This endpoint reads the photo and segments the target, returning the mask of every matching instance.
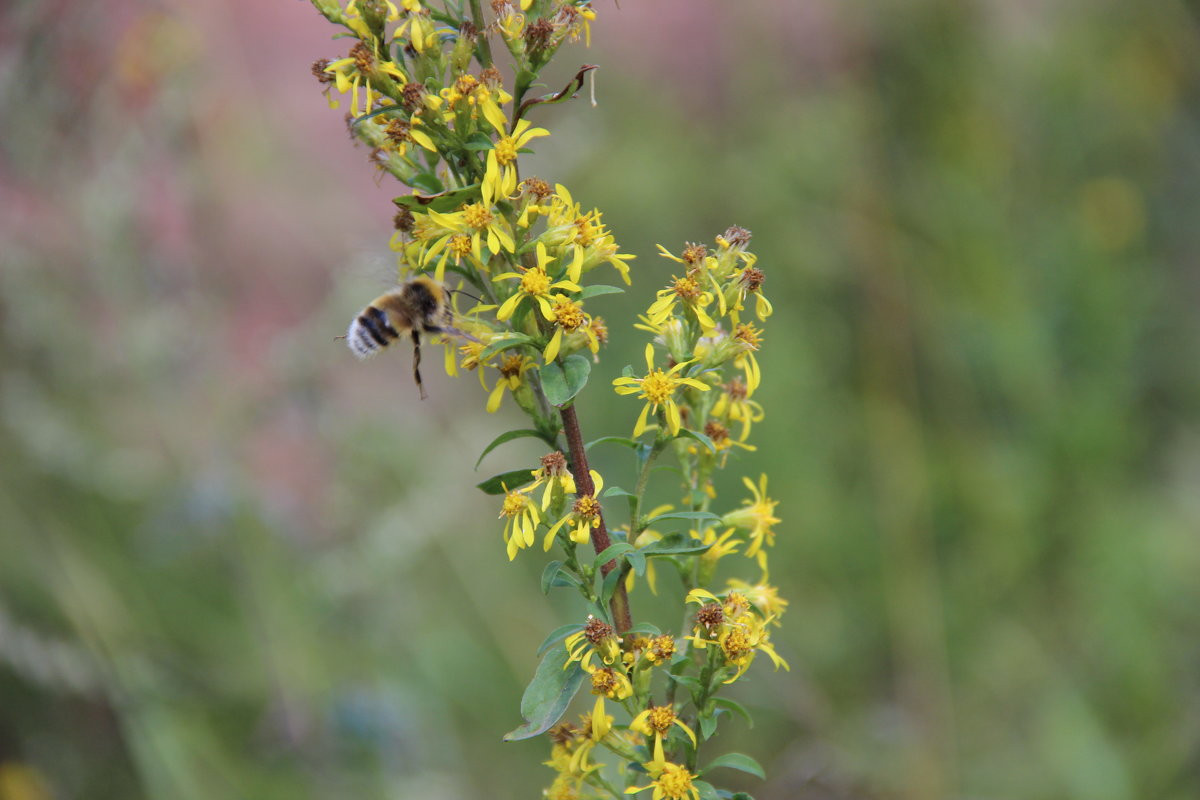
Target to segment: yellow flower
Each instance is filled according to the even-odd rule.
[[[718,536],[714,528],[708,528],[704,531],[701,542],[710,546],[701,556],[701,573],[711,575],[720,559],[736,552],[742,543],[733,538],[736,529],[731,527]]]
[[[547,214],[547,229],[540,238],[551,246],[574,245],[577,249],[581,248],[580,270],[585,273],[606,262],[617,269],[626,285],[630,285],[629,268],[625,262],[634,258],[633,254],[622,254],[612,235],[602,223],[600,211],[595,209],[585,215],[564,185],[557,184],[548,209],[539,212]]]
[[[515,393],[523,384],[523,374],[535,365],[533,360],[526,356],[509,354],[505,356],[497,368],[501,374],[489,397],[486,408],[489,413],[493,413],[499,408],[505,389]]]
[[[594,355],[600,349],[597,337],[590,324],[592,318],[583,311],[581,307],[565,295],[552,295],[552,314],[555,331],[544,351],[545,363],[549,364],[556,358],[560,351],[564,334],[570,334],[581,329],[588,348]]]
[[[695,732],[680,719],[671,706],[657,706],[651,705],[635,717],[630,723],[630,729],[638,732],[648,737],[653,736],[657,744],[669,732],[672,726],[677,726],[685,732],[695,748],[697,742]]]
[[[541,520],[541,515],[537,505],[529,499],[528,493],[532,487],[514,490],[509,490],[505,487],[506,493],[499,518],[506,519],[503,534],[509,560],[513,560],[517,552],[533,544],[535,531]]]
[[[517,187],[517,175],[516,162],[519,150],[534,138],[548,136],[550,132],[543,128],[532,128],[529,120],[523,119],[518,122],[512,132],[501,137],[488,152],[486,169],[481,188],[484,203],[491,207],[497,199],[510,197]],[[505,134],[506,125],[503,115],[497,109],[495,114],[485,107],[484,114],[500,134]]]
[[[573,42],[578,40],[581,31],[585,39],[585,46],[590,47],[590,22],[596,20],[596,12],[590,6],[577,6],[564,4],[560,7],[556,21],[563,25],[565,30],[565,35]]]
[[[730,589],[735,590],[748,600],[761,614],[770,619],[777,625],[782,624],[777,620],[785,611],[789,603],[779,595],[777,587],[768,584],[764,575],[763,581],[754,585],[735,578],[728,579],[727,585]]]
[[[563,289],[569,291],[581,291],[581,287],[571,281],[563,280],[553,282],[546,269],[549,263],[554,260],[547,253],[545,246],[540,241],[536,247],[538,265],[531,269],[517,268],[522,271],[503,273],[494,277],[493,281],[516,279],[520,281],[517,291],[502,304],[496,314],[497,320],[504,321],[511,317],[522,300],[529,298],[534,300],[545,318],[549,321],[554,321],[554,313],[548,299],[553,289]]]
[[[742,253],[741,257],[747,265],[734,274],[723,293],[724,303],[730,307],[730,316],[736,324],[739,320],[739,312],[744,310],[744,301],[749,294],[755,295],[755,310],[759,320],[765,320],[773,311],[772,305],[762,292],[761,287],[765,277],[764,273],[754,266],[756,257],[749,253]]]
[[[604,665],[611,665],[619,660],[621,653],[620,646],[622,639],[617,636],[614,627],[590,614],[583,629],[567,637],[565,643],[569,653],[569,658],[565,667],[574,662],[579,662],[584,671],[590,669],[593,657],[598,656]]]
[[[723,631],[718,640],[725,663],[737,667],[737,671],[722,683],[733,683],[746,671],[759,651],[766,653],[777,669],[782,666],[786,670],[791,670],[787,662],[778,655],[770,642],[767,626],[772,620],[748,616],[743,621],[730,625]]]
[[[544,483],[546,487],[543,494],[541,505],[543,510],[548,508],[552,498],[553,490],[557,487],[562,494],[575,493],[576,489],[575,482],[562,452],[556,451],[543,456],[540,460],[541,466],[533,472],[534,482],[532,488],[536,488]]]
[[[736,324],[732,338],[743,351],[734,358],[734,364],[746,372],[746,382],[748,395],[754,393],[761,383],[761,372],[754,354],[760,348],[762,340],[761,332],[752,323]]]
[[[372,109],[375,101],[381,94],[372,86],[378,86],[392,77],[402,88],[407,82],[407,76],[391,61],[377,61],[370,46],[358,41],[351,49],[347,57],[333,61],[324,70],[334,75],[337,92],[344,94],[351,91],[351,113],[356,116]],[[359,104],[359,88],[365,88],[365,103]]]
[[[644,657],[653,665],[658,665],[666,662],[673,657],[676,651],[675,639],[669,633],[651,638],[644,652]]]
[[[743,477],[742,482],[752,493],[754,499],[743,501],[743,507],[729,512],[722,517],[722,523],[747,531],[749,535],[750,543],[745,553],[748,557],[759,556],[760,564],[765,568],[765,552],[760,552],[764,545],[773,546],[775,537],[773,526],[782,521],[773,514],[778,501],[771,500],[767,495],[767,476],[763,473],[757,486],[748,478]]]
[[[491,255],[502,251],[513,252],[516,246],[506,220],[487,206],[480,203],[466,204],[460,211],[445,214],[430,210],[427,216],[448,233],[435,241],[424,254],[422,263],[426,264],[446,247],[446,253],[438,264],[436,279],[441,282],[447,255],[454,253],[456,266],[460,261],[461,257],[468,254],[472,255],[476,266],[483,271],[488,270],[482,254],[482,245],[486,235],[486,243]]]
[[[544,550],[549,551],[560,528],[570,521],[570,540],[578,544],[588,543],[590,536],[590,530],[599,526],[601,519],[601,506],[596,498],[604,486],[602,478],[595,470],[589,470],[594,484],[594,493],[578,495],[571,512],[565,515],[551,527],[544,539]]]
[[[672,284],[666,288],[657,292],[657,300],[647,309],[647,316],[651,325],[661,324],[674,314],[677,303],[682,302],[692,313],[706,336],[716,329],[716,324],[705,309],[712,300],[712,295],[702,290],[698,272],[689,272],[684,277],[674,276]]]
[[[591,680],[591,690],[593,694],[617,701],[623,700],[632,695],[633,691],[632,685],[624,670],[608,666],[601,667],[590,666],[588,670]]]
[[[711,388],[706,384],[696,379],[676,376],[678,372],[690,362],[679,363],[666,372],[654,367],[653,344],[647,344],[645,352],[648,372],[646,376],[641,378],[625,377],[618,378],[613,381],[616,393],[624,395],[640,393],[639,397],[647,401],[635,425],[634,436],[638,437],[646,430],[648,414],[652,411],[657,414],[660,406],[664,409],[668,429],[673,436],[678,435],[681,427],[681,417],[678,405],[674,399],[674,393],[681,386],[687,386],[702,391],[707,391]]]
[[[758,402],[750,399],[751,391],[741,377],[735,377],[729,383],[722,386],[723,391],[710,413],[715,417],[723,418],[731,424],[741,422],[741,431],[739,441],[744,441],[748,438],[752,423],[761,421],[764,417],[764,410]]]
[[[693,636],[687,637],[697,649],[706,649],[711,643],[719,647],[725,664],[736,667],[736,672],[723,683],[733,683],[747,670],[757,651],[766,652],[777,668],[791,669],[775,651],[769,640],[768,625],[775,620],[773,616],[761,618],[749,612],[751,602],[738,591],[730,590],[724,600],[703,589],[695,589],[688,594],[686,602],[703,604],[697,613]]]
[[[757,447],[734,439],[730,436],[728,428],[718,420],[711,419],[705,424],[704,433],[713,443],[714,448],[721,457],[721,465],[724,466],[726,453],[735,446],[749,451],[755,451]],[[699,452],[699,446],[690,448],[694,451]]]
[[[652,788],[654,789],[652,800],[699,800],[700,796],[698,788],[692,782],[697,776],[682,766],[671,762],[649,762],[645,765],[654,777],[652,784],[641,787],[633,787],[625,790],[625,794],[634,794]],[[651,769],[652,763],[658,769]]]
[[[406,35],[413,48],[419,55],[428,50],[436,50],[438,46],[438,34],[432,20],[420,8],[419,3],[412,3],[416,8],[409,8],[410,4],[407,0],[404,4],[408,14],[407,18],[395,29],[394,40],[402,40]]]

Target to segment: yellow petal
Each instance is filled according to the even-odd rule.
[[[560,348],[563,332],[561,327],[556,327],[554,335],[544,351],[545,363],[548,364],[554,360],[558,353]]]
[[[635,426],[633,434],[635,438],[640,436],[647,429],[647,418],[651,404],[647,403],[644,406]]]

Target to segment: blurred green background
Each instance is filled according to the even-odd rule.
[[[726,502],[737,503],[736,475],[767,472],[783,518],[771,573],[792,603],[776,645],[794,669],[774,674],[761,662],[735,691],[758,721],[728,723],[709,753],[738,748],[759,756],[771,779],[733,783],[761,798],[1169,800],[1200,797],[1200,271],[1200,88],[1195,4],[1078,0],[627,1],[601,4],[592,47],[560,54],[553,89],[581,62],[598,63],[598,97],[545,110],[534,171],[601,209],[624,249],[638,254],[631,295],[597,300],[615,339],[579,408],[588,438],[628,430],[639,406],[609,396],[605,384],[645,343],[627,324],[672,272],[653,248],[707,240],[734,222],[751,229],[776,312],[766,327],[759,450],[731,465]],[[471,485],[540,454],[523,442],[504,446],[471,472],[481,446],[519,421],[510,407],[489,418],[474,376],[452,381],[428,369],[431,401],[418,402],[406,352],[362,366],[332,337],[391,277],[390,198],[309,75],[310,62],[345,48],[306,2],[11,1],[0,17],[0,798],[529,798],[549,781],[544,741],[503,744],[544,633],[582,613],[576,600],[539,593],[540,551],[505,561],[495,503]],[[634,611],[654,618],[679,598],[636,591]],[[613,452],[596,455],[610,482],[626,481],[628,466]]]

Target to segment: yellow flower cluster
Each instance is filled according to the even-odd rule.
[[[553,674],[536,677],[555,690],[589,681],[594,706],[578,723],[550,727],[554,780],[544,795],[552,800],[653,792],[653,800],[696,800],[714,790],[692,772],[701,740],[710,738],[718,722],[712,695],[744,674],[759,652],[786,669],[769,638],[788,604],[768,580],[768,556],[781,523],[765,477],[743,480],[749,495],[723,515],[715,512],[714,472],[726,466],[732,453],[754,451],[748,438],[765,413],[755,397],[763,379],[757,355],[765,340],[761,324],[773,313],[747,230],[732,226],[711,247],[688,243],[679,254],[659,249],[676,267],[636,325],[654,337],[644,348],[645,371],[628,368],[612,382],[614,392],[641,402],[631,438],[609,436],[637,453],[636,482],[614,487],[590,467],[574,404],[610,334],[605,321],[591,311],[592,298],[624,290],[593,279],[606,274],[631,285],[629,262],[597,209],[585,209],[564,186],[521,174],[521,155],[551,134],[528,117],[541,104],[565,101],[581,90],[592,66],[584,66],[558,94],[528,96],[541,70],[564,43],[588,39],[595,13],[590,0],[508,0],[436,5],[414,0],[311,0],[322,15],[351,34],[344,57],[318,61],[312,69],[332,107],[348,98],[350,133],[369,146],[371,162],[412,189],[398,198],[392,240],[401,282],[431,307],[409,309],[404,331],[443,342],[446,372],[477,371],[488,413],[498,411],[506,396],[532,420],[532,427],[508,431],[488,446],[483,455],[512,438],[535,437],[550,447],[536,469],[505,472],[479,486],[499,499],[503,543],[509,561],[538,542],[563,554],[543,574],[543,587],[574,586],[595,613],[574,631],[553,641]],[[685,587],[679,606],[699,605],[690,636],[633,624],[627,600],[637,574],[656,592],[656,569],[676,567]],[[644,510],[654,460],[672,451],[683,479],[681,503]],[[762,575],[755,583],[730,578],[723,591],[712,584],[719,561],[737,553],[755,561]],[[614,788],[592,757],[599,746],[645,771],[620,770],[625,786]],[[605,502],[624,496],[630,513],[620,528],[607,526]],[[515,63],[508,85],[491,54],[502,43]],[[655,681],[665,688],[666,703],[653,702]],[[619,725],[608,707],[628,715]]]

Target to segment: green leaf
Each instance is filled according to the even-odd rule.
[[[631,566],[634,572],[639,576],[644,575],[646,568],[646,557],[640,550],[634,549],[626,554],[625,558]]]
[[[702,716],[699,720],[699,724],[702,740],[709,740],[717,730],[718,720],[716,715]]]
[[[597,555],[593,562],[593,568],[598,569],[604,564],[624,553],[635,550],[634,546],[626,542],[616,542]]]
[[[615,593],[617,586],[623,576],[623,571],[619,568],[615,568],[608,573],[603,582],[600,593],[600,603],[607,606],[612,597]]]
[[[722,755],[708,764],[702,772],[706,773],[714,768],[723,767],[739,770],[765,780],[765,772],[755,759],[747,755],[735,752]]]
[[[610,442],[632,448],[637,446],[637,441],[626,437],[612,436],[604,436],[585,444],[585,450],[589,450],[593,445]]]
[[[583,629],[583,625],[579,623],[572,623],[561,626],[557,628],[549,634],[538,649],[536,654],[540,657],[551,647],[571,634]]]
[[[584,300],[591,297],[609,294],[622,293],[626,290],[619,287],[604,285],[591,285],[583,288],[579,295],[579,300]]]
[[[498,495],[503,494],[507,491],[523,486],[533,480],[532,470],[522,469],[498,474],[478,484],[477,488],[490,495]]]
[[[601,493],[601,497],[611,497],[620,496],[633,497],[635,496],[631,493],[618,486],[612,486],[607,488]]]
[[[411,194],[393,198],[394,204],[419,212],[430,209],[444,213],[453,211],[464,203],[478,196],[480,191],[480,184],[476,183],[465,187],[429,194]]]
[[[706,552],[710,546],[680,533],[665,537],[644,547],[641,552],[648,557],[654,557],[684,555],[693,555]]]
[[[466,150],[479,151],[489,150],[493,147],[494,143],[492,139],[481,131],[475,131],[466,141],[463,146]]]
[[[701,780],[694,780],[693,785],[698,791],[700,800],[721,800],[720,796],[715,788],[710,784]]]
[[[419,190],[426,195],[431,195],[443,192],[445,188],[439,179],[431,172],[421,172],[411,178],[408,182],[413,188]]]
[[[522,429],[518,430],[513,430],[502,434],[492,441],[481,453],[476,463],[475,468],[477,469],[484,457],[494,449],[500,445],[509,441],[519,438],[531,437],[536,438],[542,438],[541,432],[530,429]]]
[[[721,517],[710,512],[700,511],[694,511],[692,512],[667,512],[651,518],[643,523],[647,526],[663,520],[689,520],[720,521]]]
[[[504,338],[493,341],[486,346],[477,359],[482,362],[490,358],[494,355],[505,350],[532,342],[532,337],[524,334],[512,332],[506,335]]]
[[[662,635],[661,629],[651,623],[643,622],[635,625],[629,629],[628,633],[636,635],[643,635],[656,637]]]
[[[543,593],[547,595],[552,588],[567,586],[581,586],[580,580],[565,568],[563,562],[555,560],[547,564],[542,574],[541,585]]]
[[[561,365],[556,361],[541,368],[542,385],[548,401],[557,407],[562,407],[571,401],[586,384],[590,373],[591,361],[580,355],[572,355],[561,361]]]
[[[692,692],[697,694],[703,692],[704,687],[700,680],[694,676],[678,675],[672,673],[668,673],[668,678],[678,684],[687,688]]]
[[[526,723],[503,736],[504,741],[516,741],[530,738],[544,732],[557,723],[582,684],[585,674],[578,662],[568,663],[569,654],[565,648],[552,648],[541,661],[532,680],[524,692],[521,703],[521,714]]]
[[[736,701],[726,698],[718,697],[711,700],[712,704],[717,707],[741,715],[747,722],[749,727],[753,727],[753,718],[746,708]]]
[[[703,444],[711,453],[716,454],[716,449],[714,442],[706,435],[702,433],[684,428],[681,428],[677,438],[691,438]]]

